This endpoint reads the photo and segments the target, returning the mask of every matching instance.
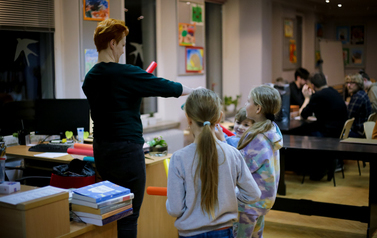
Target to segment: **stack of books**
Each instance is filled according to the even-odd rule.
[[[134,194],[130,192],[130,189],[120,186],[108,181],[104,181],[73,190],[71,202],[72,204],[72,212],[79,217],[82,221],[99,226],[102,226],[116,220],[123,218],[132,214],[133,213],[132,204],[132,199],[134,198]]]

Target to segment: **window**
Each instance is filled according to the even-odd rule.
[[[155,0],[147,0],[143,1],[137,0],[125,0],[125,22],[130,30],[130,32],[126,39],[126,63],[138,66],[145,70],[151,62],[156,60],[156,15]],[[143,98],[140,110],[140,114],[147,114],[157,112],[157,97],[152,97],[150,98]],[[156,75],[156,69],[153,73]]]

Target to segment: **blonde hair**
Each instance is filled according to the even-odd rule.
[[[98,53],[99,51],[107,49],[108,45],[109,42],[113,39],[115,39],[116,43],[118,44],[122,39],[123,38],[129,34],[129,30],[124,21],[123,21],[110,18],[103,21],[99,22],[96,29],[95,28],[94,37],[94,42],[96,46]]]
[[[345,77],[346,84],[348,79],[351,83],[352,82],[356,83],[359,89],[359,90],[363,90],[364,88],[364,80],[362,76],[363,75],[361,75],[357,73],[358,74],[354,74],[348,75]]]
[[[263,121],[254,123],[242,136],[238,144],[237,149],[241,150],[254,139],[256,135],[262,133],[266,132],[271,129],[273,125],[272,121],[274,120],[274,116],[280,111],[281,105],[281,98],[279,92],[275,89],[269,86],[263,85],[251,90],[249,96],[253,101],[255,105],[261,105],[261,112],[265,115],[267,119]]]
[[[218,169],[219,165],[218,160],[218,154],[216,146],[216,140],[210,127],[215,125],[219,121],[221,114],[221,101],[217,94],[210,90],[204,88],[195,90],[189,95],[185,104],[185,110],[188,117],[194,121],[199,127],[203,127],[201,133],[199,134],[196,152],[198,156],[198,164],[194,174],[195,182],[199,176],[201,183],[201,208],[203,212],[209,214],[213,219],[215,214],[215,209],[218,208],[218,175],[219,177]]]

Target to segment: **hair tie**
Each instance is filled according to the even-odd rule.
[[[272,121],[276,120],[275,119],[275,118],[274,114],[268,114],[267,113],[266,118]]]
[[[205,121],[203,124],[203,126],[207,125],[211,125],[212,124],[208,121]]]

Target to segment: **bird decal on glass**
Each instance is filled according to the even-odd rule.
[[[38,56],[38,55],[29,49],[28,46],[30,44],[37,43],[38,41],[30,39],[23,39],[17,38],[18,43],[17,46],[16,50],[15,55],[14,61],[16,61],[20,55],[23,50],[27,63],[28,67],[30,64],[29,65],[29,60],[28,58],[29,54],[34,54],[32,55]]]

